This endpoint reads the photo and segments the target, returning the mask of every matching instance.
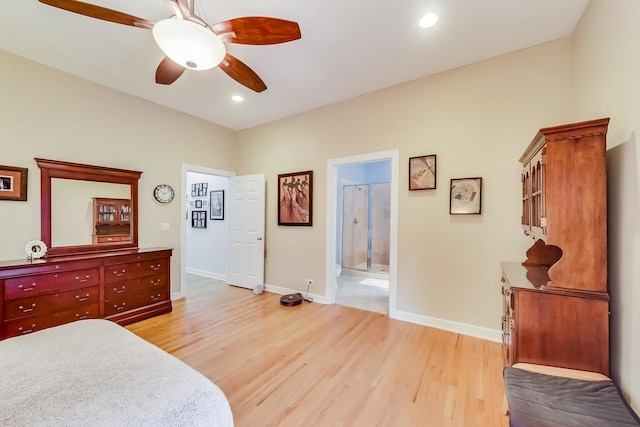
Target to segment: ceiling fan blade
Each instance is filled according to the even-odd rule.
[[[165,57],[161,62],[158,67],[156,71],[156,83],[160,84],[169,85],[176,81],[184,72],[185,68],[177,64],[167,57]]]
[[[224,72],[239,83],[259,93],[267,89],[267,87],[260,77],[250,68],[245,64],[233,56],[227,53],[225,57],[219,66]]]
[[[130,15],[114,10],[91,4],[85,3],[75,0],[39,0],[41,3],[89,17],[120,24],[150,29],[153,27],[154,23],[150,21]]]
[[[234,43],[253,45],[265,45],[282,43],[300,39],[301,35],[299,25],[295,22],[285,20],[276,18],[262,17],[242,17],[224,21],[214,25],[212,28],[215,34],[222,36],[224,41]]]

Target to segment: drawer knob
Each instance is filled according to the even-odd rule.
[[[123,285],[121,288],[122,289],[119,289],[115,287],[114,288],[115,293],[118,293],[119,294],[124,292],[126,287],[126,286]]]
[[[83,315],[79,313],[76,313],[76,317],[78,321],[79,320],[87,319],[89,315],[89,311],[86,311]]]
[[[83,283],[88,281],[90,277],[90,275],[87,275],[83,278],[78,277],[80,276],[76,276],[76,278],[75,278],[79,283]]]
[[[159,279],[157,280],[151,280],[151,282],[152,286],[156,286],[160,284],[161,282],[161,280]]]
[[[160,269],[160,264],[156,264],[158,265],[152,265],[150,266],[152,270],[157,271]]]
[[[113,272],[117,277],[121,277],[125,274],[126,270],[127,269],[122,269],[120,273],[116,270],[113,271],[115,272]]]
[[[21,334],[25,334],[33,332],[33,331],[37,324],[33,323],[30,328],[31,329],[24,329],[23,327],[19,327],[18,329]]]
[[[87,301],[90,295],[91,294],[87,293],[84,295],[86,296],[76,295],[76,298],[78,301],[79,302]]]
[[[27,288],[26,289],[25,285],[20,284],[18,287],[24,292],[26,292],[34,290],[36,286],[36,284],[35,282],[31,284],[31,287]]]
[[[151,299],[154,301],[157,301],[161,299],[161,294],[156,294],[158,295],[151,295]]]
[[[22,305],[21,304],[18,308],[24,313],[27,313],[32,311],[35,309],[36,305],[36,303],[32,303],[31,307],[30,308],[26,308]]]
[[[121,310],[125,307],[126,303],[122,303],[122,305],[120,306],[114,304],[114,308],[119,311],[120,310]]]

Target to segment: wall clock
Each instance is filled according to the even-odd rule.
[[[173,188],[167,184],[159,184],[154,190],[154,196],[157,201],[161,203],[168,203],[172,201],[175,195]]]

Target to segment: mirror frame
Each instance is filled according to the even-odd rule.
[[[41,171],[41,240],[48,246],[47,256],[57,256],[97,252],[103,252],[138,248],[138,180],[143,172],[80,164],[46,159],[34,158]],[[79,245],[52,247],[51,198],[51,178],[56,178],[122,184],[127,184],[131,186],[132,228],[130,242],[107,243],[84,245]]]

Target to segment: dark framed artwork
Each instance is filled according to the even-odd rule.
[[[191,196],[193,197],[197,197],[206,196],[207,194],[208,189],[208,185],[207,181],[202,183],[196,183],[192,184],[191,189]]]
[[[313,171],[298,172],[278,175],[278,225],[297,226],[312,226],[312,207]]]
[[[421,190],[436,189],[436,155],[426,155],[409,158],[409,190]]]
[[[27,191],[28,169],[24,168],[8,166],[0,166],[0,200],[23,201],[27,201]]]
[[[224,220],[224,190],[216,190],[210,192],[210,199],[209,203],[210,209],[210,220]]]
[[[203,206],[202,202],[204,201],[200,200],[195,200],[195,208],[197,209],[201,209]]]
[[[474,178],[465,178],[451,179],[450,194],[450,214],[455,215],[481,214],[482,186],[482,177],[476,177]]]
[[[192,225],[191,223],[192,228],[207,228],[207,220],[206,211],[203,210],[201,211],[194,210],[191,212],[192,216],[191,214]]]

